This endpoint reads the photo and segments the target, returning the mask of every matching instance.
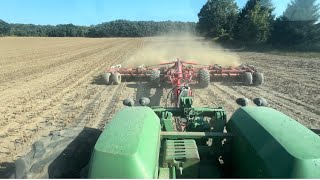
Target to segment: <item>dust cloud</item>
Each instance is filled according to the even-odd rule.
[[[126,67],[137,67],[143,64],[146,66],[153,65],[161,63],[174,61],[178,58],[185,61],[190,61],[198,63],[204,65],[210,65],[219,64],[223,66],[239,66],[239,57],[235,54],[228,51],[224,49],[220,46],[211,42],[206,41],[202,38],[193,36],[188,34],[183,35],[169,35],[158,37],[145,38],[145,43],[144,47],[132,56],[123,66]]]

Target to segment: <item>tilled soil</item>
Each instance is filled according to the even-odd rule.
[[[8,177],[16,159],[27,154],[32,148],[35,141],[43,139],[51,140],[58,133],[67,129],[79,133],[83,127],[102,129],[117,111],[123,107],[122,100],[128,97],[136,99],[143,97],[149,97],[152,105],[165,105],[167,94],[170,89],[166,88],[153,88],[147,83],[124,82],[119,85],[105,85],[101,75],[104,69],[109,66],[126,62],[136,52],[149,44],[153,39],[130,38],[88,39],[76,38],[0,38],[0,126],[0,176]],[[265,83],[260,87],[248,87],[232,82],[212,82],[209,87],[204,89],[194,88],[194,106],[223,106],[229,118],[238,107],[234,100],[240,97],[246,97],[250,99],[257,97],[263,97],[268,100],[269,106],[283,112],[310,128],[320,129],[320,87],[320,59],[314,58],[305,59],[298,57],[283,56],[252,52],[230,52],[240,57],[241,63],[247,63],[253,65],[265,75]],[[59,134],[59,138],[63,139],[63,135]]]

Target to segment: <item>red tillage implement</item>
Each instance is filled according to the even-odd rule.
[[[176,106],[179,106],[179,97],[184,96],[192,96],[192,92],[189,86],[191,84],[197,84],[203,88],[207,87],[210,83],[210,81],[216,81],[225,79],[227,77],[233,78],[235,81],[240,82],[244,85],[253,85],[257,86],[262,84],[264,80],[262,73],[258,72],[253,66],[247,65],[241,65],[237,67],[222,67],[216,64],[214,65],[203,65],[193,62],[181,61],[179,58],[175,61],[149,66],[145,66],[143,65],[136,68],[121,68],[121,65],[111,66],[113,67],[108,68],[104,74],[104,78],[107,84],[118,84],[122,81],[149,81],[155,85],[159,85],[165,82],[171,83],[172,87],[172,99],[175,103]]]

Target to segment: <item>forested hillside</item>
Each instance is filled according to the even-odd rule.
[[[288,4],[286,9],[281,16],[276,17],[274,12],[275,7],[271,0],[248,0],[245,6],[241,10],[237,5],[235,0],[208,0],[198,13],[199,21],[195,22],[161,21],[163,22],[147,21],[138,21],[118,20],[90,26],[79,26],[71,24],[53,25],[15,24],[0,20],[0,36],[29,36],[52,37],[145,37],[156,36],[171,33],[189,32],[209,38],[214,38],[223,41],[234,41],[247,44],[271,44],[276,47],[302,47],[308,49],[311,47],[320,48],[320,25],[319,21],[320,15],[320,6],[316,0],[293,0]]]
[[[245,6],[241,10],[237,6],[235,0],[208,0],[206,4],[201,8],[199,15],[199,21],[197,25],[197,30],[204,36],[211,38],[216,38],[223,41],[230,40],[252,44],[271,44],[274,46],[296,46],[308,48],[311,46],[316,46],[320,47],[320,25],[319,21],[320,13],[320,6],[317,2],[317,0],[292,0],[287,6],[286,10],[278,17],[276,17],[274,11],[276,7],[274,5],[271,0],[248,0]]]
[[[44,25],[22,24],[10,24],[1,20],[0,21],[0,36],[29,36],[52,37],[138,37],[155,36],[170,33],[189,32],[194,33],[196,24],[195,22],[183,22],[165,21],[161,22],[147,21],[136,21],[118,20],[90,26],[91,27],[83,26],[77,26],[72,24],[58,25],[55,26],[51,25]]]

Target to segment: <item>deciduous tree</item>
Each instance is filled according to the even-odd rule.
[[[236,26],[234,30],[235,39],[236,39],[247,42],[260,43],[266,42],[270,36],[270,34],[272,26],[272,19],[273,15],[272,12],[273,10],[270,2],[269,4],[268,1],[252,0],[248,0],[247,4],[245,6],[241,11],[239,16],[237,20]]]
[[[232,36],[232,30],[236,21],[238,14],[238,8],[236,2],[233,0],[208,0],[206,4],[203,6],[198,15],[199,19],[199,21],[197,25],[197,30],[202,34],[208,37],[227,37],[231,38]]]

